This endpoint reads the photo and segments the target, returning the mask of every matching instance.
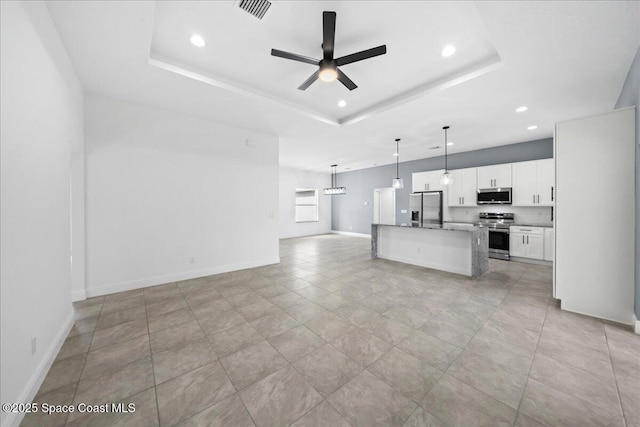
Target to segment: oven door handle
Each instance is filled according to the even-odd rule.
[[[489,229],[490,232],[496,232],[500,233],[509,234],[509,230],[507,229]]]

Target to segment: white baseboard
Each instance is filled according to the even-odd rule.
[[[341,231],[335,230],[331,230],[331,233],[335,234],[344,235],[348,236],[365,238],[370,239],[372,235],[368,234],[358,233]]]
[[[23,403],[32,402],[35,397],[58,353],[70,331],[74,323],[74,312],[71,310],[51,344],[44,354],[40,362],[32,374],[24,389],[15,401]],[[4,421],[3,426],[19,426],[26,413],[15,413],[13,412],[8,414]]]
[[[635,333],[640,335],[640,321],[634,312],[634,331]]]
[[[92,297],[106,295],[119,292],[159,285],[217,274],[257,267],[274,264],[278,264],[280,260],[279,256],[272,258],[256,261],[218,266],[210,268],[184,272],[130,281],[104,285],[90,288],[86,291],[87,297]]]
[[[87,298],[87,294],[85,289],[77,291],[72,291],[71,296],[71,301],[74,302],[85,300]]]

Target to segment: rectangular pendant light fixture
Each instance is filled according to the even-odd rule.
[[[323,189],[323,194],[326,195],[342,195],[346,194],[346,188],[344,187],[337,187],[337,182],[336,169],[337,165],[331,165],[332,169],[331,182],[331,187]]]

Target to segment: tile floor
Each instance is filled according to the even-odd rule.
[[[27,415],[23,426],[84,426],[89,425],[156,426],[440,426],[640,426],[640,337],[621,326],[560,311],[551,297],[551,268],[491,259],[489,272],[477,281],[383,260],[371,260],[369,240],[333,235],[282,240],[280,264],[94,298],[75,304],[76,322],[34,401],[54,404],[124,402],[137,404],[134,414]]]

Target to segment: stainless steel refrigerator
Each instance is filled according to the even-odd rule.
[[[442,191],[435,191],[431,192],[412,193],[410,196],[410,203],[411,219],[412,225],[429,224],[442,224],[443,220],[442,211]]]

